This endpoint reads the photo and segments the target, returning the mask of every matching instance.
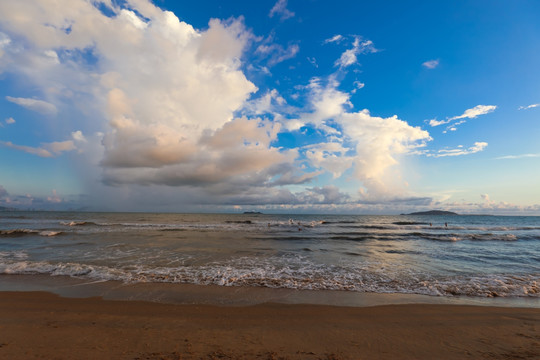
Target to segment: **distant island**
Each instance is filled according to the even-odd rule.
[[[415,212],[407,214],[400,214],[403,215],[453,215],[451,216],[460,215],[454,212],[438,210],[431,210],[429,211]]]
[[[262,212],[254,211],[246,211],[242,214],[263,214]]]

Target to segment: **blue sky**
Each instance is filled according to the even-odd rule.
[[[271,212],[372,213],[390,214],[436,208],[468,213],[540,214],[540,39],[540,4],[536,1],[390,1],[366,2],[301,0],[179,2],[162,0],[96,1],[32,1],[0,3],[0,206],[20,208],[162,211],[238,211],[256,209]]]

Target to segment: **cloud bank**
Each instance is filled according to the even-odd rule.
[[[340,44],[350,39],[349,47],[334,61],[335,73],[325,77],[312,77],[308,83],[297,86],[306,104],[295,107],[273,88],[262,94],[244,72],[245,54],[253,45],[253,56],[266,60],[269,67],[295,56],[299,51],[298,44],[274,44],[272,37],[258,38],[244,26],[242,19],[210,20],[206,29],[199,30],[146,0],[129,0],[122,4],[112,1],[57,0],[29,0],[22,2],[0,2],[0,72],[9,72],[32,84],[35,92],[17,97],[7,96],[6,100],[41,114],[69,118],[69,137],[32,146],[2,140],[1,145],[43,157],[52,157],[71,152],[86,159],[88,172],[94,173],[88,183],[97,178],[105,188],[89,185],[89,192],[106,194],[104,198],[136,196],[141,202],[168,199],[173,202],[232,205],[255,205],[360,204],[395,201],[416,203],[430,200],[406,195],[406,186],[400,178],[400,157],[427,152],[421,151],[431,139],[428,132],[394,116],[382,117],[374,115],[367,109],[355,110],[350,100],[351,94],[365,85],[359,81],[351,92],[343,90],[338,79],[363,56],[378,51],[372,41],[356,36],[335,35],[323,43]],[[355,182],[358,194],[343,193],[336,185],[316,183],[323,176]],[[464,155],[484,150],[488,143],[478,142],[468,149],[445,150],[427,155],[437,157]],[[495,106],[479,105],[441,123],[474,117],[494,111]],[[287,0],[278,0],[268,16],[279,16],[282,20],[295,15],[287,9]],[[280,137],[285,134],[303,139],[302,145],[280,146]],[[60,199],[54,191],[49,203]]]

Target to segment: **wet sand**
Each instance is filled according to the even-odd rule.
[[[114,301],[97,298],[64,298],[48,292],[0,292],[0,359],[7,359],[282,359],[540,359],[540,309],[459,305],[414,304],[367,307],[343,307],[320,305],[261,304],[250,306],[177,305],[137,301]]]

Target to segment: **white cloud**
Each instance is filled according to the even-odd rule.
[[[338,43],[344,40],[344,36],[338,34],[328,39],[324,40],[323,44],[332,43],[336,42],[337,43]]]
[[[5,47],[11,43],[11,38],[10,40],[9,36],[4,33],[0,32],[0,48],[4,48]]]
[[[246,103],[244,110],[247,113],[251,115],[260,115],[275,112],[274,108],[280,107],[286,104],[286,100],[281,96],[277,90],[274,89],[261,96]]]
[[[52,196],[47,197],[47,201],[51,202],[52,203],[61,203],[63,201],[61,197],[58,195],[56,190],[54,188],[52,191]]]
[[[82,131],[79,130],[71,133],[72,137],[75,141],[83,142],[87,142],[87,140],[83,134]]]
[[[490,105],[478,105],[473,108],[469,109],[468,109],[461,115],[453,117],[449,119],[451,121],[459,119],[468,118],[470,119],[493,112],[497,107],[498,106]]]
[[[5,121],[6,124],[11,125],[9,124],[14,124],[16,122],[11,116],[9,119],[8,117]]]
[[[13,41],[4,51],[0,71],[8,71],[30,83],[43,100],[12,98],[35,108],[60,108],[74,119],[71,129],[62,129],[72,137],[64,141],[43,143],[39,146],[23,146],[4,141],[1,145],[45,157],[51,157],[75,150],[82,151],[99,169],[92,168],[85,179],[92,195],[98,179],[109,185],[120,185],[113,190],[98,188],[104,198],[128,198],[135,193],[137,199],[150,199],[155,192],[160,200],[179,201],[219,204],[273,204],[338,201],[346,201],[347,197],[332,187],[317,187],[294,193],[285,186],[306,184],[325,172],[337,178],[347,173],[371,194],[381,194],[395,200],[394,184],[399,181],[399,156],[411,153],[431,139],[427,131],[411,126],[396,116],[384,118],[372,115],[368,110],[353,111],[349,93],[340,90],[335,74],[326,80],[314,78],[307,87],[295,90],[307,92],[308,108],[277,111],[288,104],[275,89],[251,98],[258,89],[242,72],[243,53],[254,36],[245,28],[241,19],[211,20],[207,30],[198,30],[145,0],[128,0],[129,9],[117,2],[102,2],[112,15],[106,16],[89,0],[29,0],[0,3],[0,25]],[[298,130],[307,125],[325,138],[312,146],[290,149],[280,148],[276,145],[279,132]],[[268,37],[254,53],[271,65],[293,57],[299,52],[298,44],[276,45]],[[371,41],[355,36],[351,48],[344,52],[336,62],[340,74],[357,61],[358,54],[377,51]],[[277,1],[273,15],[287,16],[286,1]],[[185,187],[184,191],[170,191],[167,186]],[[344,37],[335,36],[327,42],[339,43]],[[13,50],[12,45],[25,49],[21,54]],[[363,87],[363,83],[357,82],[356,89]]]
[[[287,9],[287,0],[278,0],[274,5],[270,11],[268,16],[272,18],[275,15],[279,15],[281,20],[285,20],[294,16],[296,14],[295,13]]]
[[[452,117],[445,120],[436,120],[438,119],[425,120],[430,126],[434,127],[446,124],[451,124],[446,127],[446,130],[442,133],[446,133],[449,131],[457,131],[457,127],[462,124],[466,122],[466,120],[463,120],[455,122],[456,120],[463,119],[470,119],[493,112],[498,106],[492,105],[478,105],[473,108],[468,109],[461,115]]]
[[[353,156],[346,156],[346,154],[350,149],[346,148],[339,142],[332,142],[330,143],[324,143],[312,145],[306,147],[306,157],[314,167],[326,170],[332,174],[334,179],[339,177],[347,170],[353,166],[354,158]]]
[[[361,89],[365,87],[365,84],[359,81],[355,81],[354,84],[355,85],[357,89]]]
[[[436,60],[430,60],[423,63],[422,66],[423,66],[428,69],[435,69],[439,64],[439,59],[434,59]]]
[[[58,156],[64,152],[68,152],[76,149],[75,143],[71,140],[65,140],[67,141],[45,143],[41,143],[41,147],[36,147],[21,145],[14,144],[8,141],[9,142],[0,141],[0,145],[31,154],[46,158]]]
[[[57,109],[55,105],[45,101],[36,99],[6,96],[6,100],[36,112],[47,115],[54,115],[57,113]]]
[[[356,81],[352,84],[356,87],[351,91],[352,94],[356,94],[354,93],[358,92],[356,91],[365,87],[365,83],[363,83],[359,81]]]
[[[475,142],[474,145],[468,148],[463,148],[462,146],[452,149],[445,149],[439,150],[435,152],[424,152],[426,156],[431,157],[438,157],[459,156],[472,154],[483,151],[489,144],[486,142]]]
[[[312,64],[315,68],[318,68],[318,65],[316,59],[313,57],[307,57],[308,62]]]
[[[508,155],[495,158],[498,160],[503,159],[512,159],[531,158],[535,158],[540,157],[540,153],[527,153],[529,154],[512,155]]]
[[[0,59],[2,58],[5,52],[4,53],[4,48],[6,48],[11,43],[11,39],[5,34],[1,32],[0,33]],[[0,66],[0,71],[1,69],[1,64]]]
[[[58,155],[64,152],[66,152],[71,151],[76,149],[76,147],[73,141],[71,140],[68,140],[60,142],[55,142],[47,143],[43,144],[43,147],[47,149],[52,153]]]
[[[540,103],[536,103],[538,104],[533,104],[526,106],[521,106],[517,109],[520,110],[525,110],[533,108],[538,107],[540,106]]]
[[[186,186],[206,189],[198,193],[201,201],[208,197],[215,201],[241,200],[247,193],[259,194],[270,186],[305,183],[318,174],[306,172],[294,165],[299,151],[276,148],[272,145],[280,128],[279,121],[273,124],[261,118],[235,118],[233,114],[246,110],[246,101],[257,89],[240,70],[242,54],[253,35],[246,30],[241,20],[210,20],[208,31],[199,31],[181,21],[171,12],[164,11],[145,1],[130,2],[131,11],[109,3],[113,17],[104,16],[91,2],[66,0],[50,3],[44,0],[0,4],[0,20],[10,33],[14,33],[25,48],[25,59],[31,59],[35,66],[27,67],[15,52],[9,53],[11,67],[6,69],[25,77],[46,93],[59,103],[72,104],[84,115],[85,126],[101,132],[102,136],[85,137],[81,130],[73,131],[70,140],[42,144],[38,147],[24,146],[8,143],[2,145],[45,157],[56,156],[67,151],[81,150],[102,168],[103,180],[109,184],[132,184]],[[299,49],[298,45],[292,43],[286,48],[274,45],[269,40],[259,50],[271,65],[295,56]],[[285,106],[285,100],[274,90],[252,102],[252,115],[271,111],[274,106]],[[69,36],[65,33],[66,23],[70,26]],[[30,23],[25,21],[29,16],[33,19]]]
[[[256,52],[258,54],[263,58],[268,59],[268,66],[273,66],[279,63],[292,58],[296,56],[300,49],[297,44],[289,44],[286,49],[282,45],[276,44],[262,44],[257,47]]]
[[[480,201],[449,201],[452,196],[447,196],[443,199],[435,200],[430,203],[425,207],[421,208],[416,207],[413,211],[426,210],[437,208],[441,208],[448,211],[454,211],[461,214],[482,214],[505,215],[537,215],[540,210],[540,205],[538,204],[530,205],[526,206],[514,204],[503,201],[497,201],[491,198],[490,194],[480,194]]]
[[[53,157],[53,154],[49,151],[43,148],[32,147],[13,144],[12,142],[7,142],[1,141],[0,144],[6,147],[12,148],[16,150],[24,151],[24,152],[42,157]]]
[[[429,125],[433,127],[449,123],[452,120],[442,120],[432,119],[430,120],[426,120],[426,123],[427,121]]]
[[[387,171],[398,164],[397,157],[424,145],[426,141],[432,140],[428,132],[417,127],[413,127],[394,116],[387,118],[372,116],[367,109],[357,112],[349,111],[350,106],[349,95],[336,89],[339,83],[332,79],[327,86],[323,87],[319,79],[313,79],[310,85],[313,112],[303,114],[300,118],[304,123],[312,123],[322,131],[337,138],[341,144],[321,144],[310,147],[307,156],[313,165],[331,172],[335,177],[340,176],[347,169],[352,169],[353,176],[367,188],[372,196],[393,192],[393,178],[388,177]],[[338,129],[329,125],[336,122]]]
[[[368,40],[362,41],[360,37],[356,36],[355,35],[352,48],[347,50],[341,54],[340,59],[336,60],[335,65],[341,68],[345,68],[354,64],[357,63],[357,55],[364,53],[374,53],[378,51],[374,46],[372,41]]]
[[[340,192],[338,187],[332,185],[328,185],[323,187],[316,187],[308,189],[307,191],[297,195],[301,203],[318,204],[334,204],[332,205],[341,204],[350,200],[350,196],[346,194]]]

